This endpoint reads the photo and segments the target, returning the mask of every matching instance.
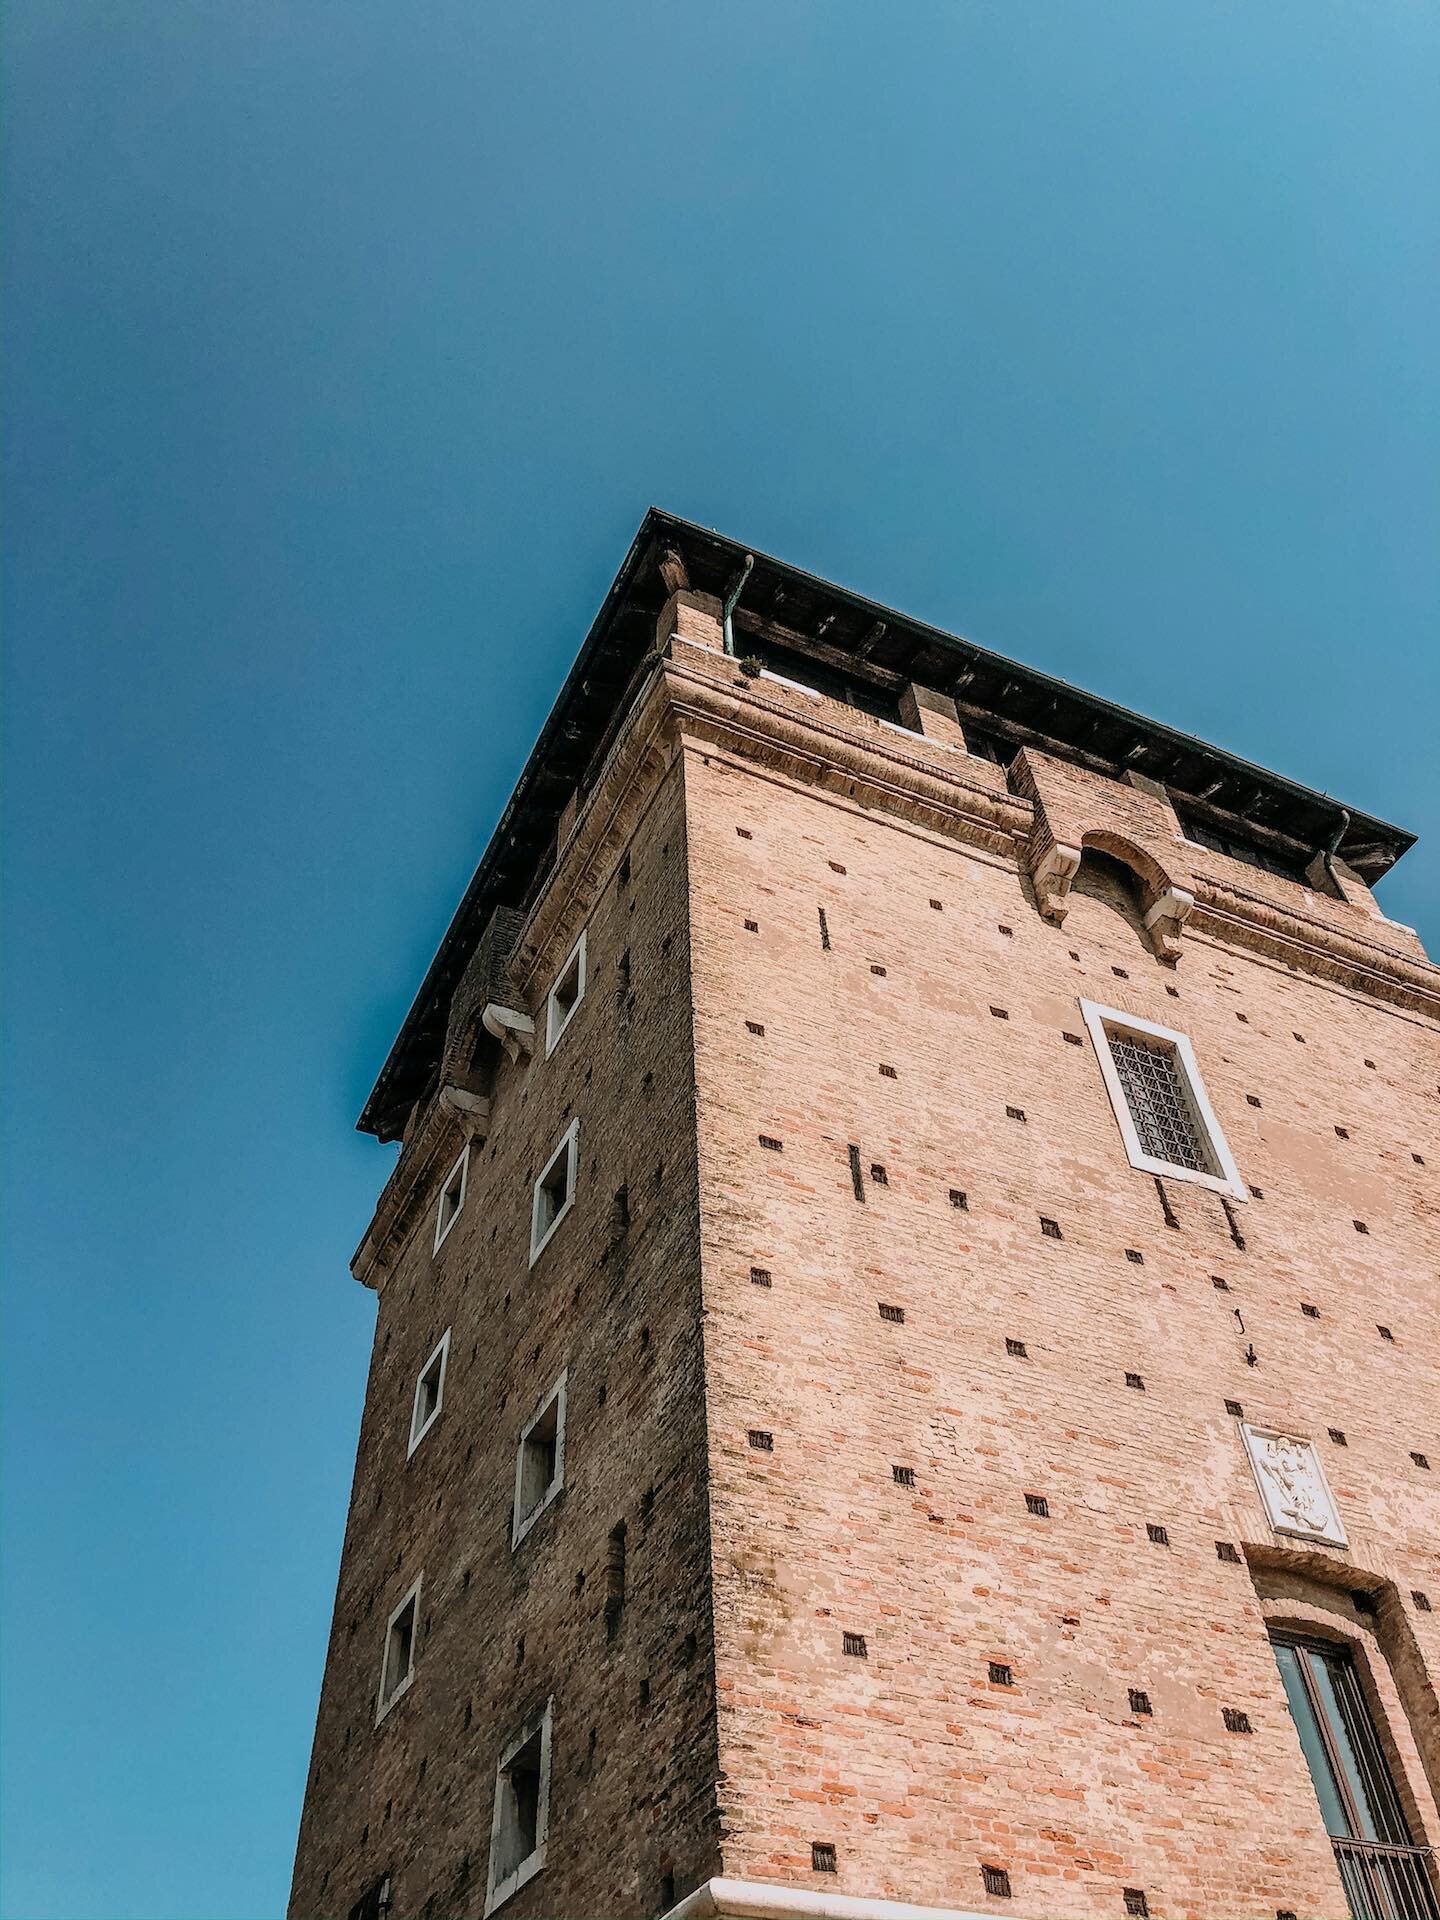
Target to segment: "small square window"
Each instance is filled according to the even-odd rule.
[[[835,1874],[838,1870],[836,1846],[832,1843],[813,1842],[811,1850],[812,1856],[812,1871],[819,1873]]]
[[[377,1725],[413,1681],[418,1622],[418,1606],[423,1576],[416,1580],[387,1621],[382,1654],[382,1666],[375,1718]]]
[[[987,1864],[982,1866],[982,1879],[985,1893],[990,1897],[1009,1898],[1012,1894],[1010,1878],[1007,1868]]]
[[[535,1183],[533,1192],[530,1264],[534,1263],[574,1202],[578,1164],[579,1118],[573,1120]]]
[[[444,1181],[439,1197],[432,1251],[437,1251],[460,1216],[465,1200],[468,1171],[469,1146],[468,1142]]]
[[[546,1057],[552,1053],[575,1013],[585,993],[587,972],[587,933],[583,930],[549,993],[546,1010]]]
[[[545,1866],[548,1825],[552,1705],[549,1701],[502,1753],[497,1769],[485,1915],[489,1915]]]
[[[992,1661],[988,1663],[988,1676],[991,1684],[1007,1687],[1014,1686],[1013,1668],[1007,1663]]]
[[[512,1529],[512,1549],[518,1546],[564,1485],[564,1451],[567,1372],[562,1373],[535,1414],[522,1430],[517,1450]]]
[[[1027,1511],[1037,1517],[1049,1517],[1050,1511],[1047,1497],[1036,1493],[1028,1493],[1024,1496]]]
[[[1147,1538],[1153,1544],[1166,1546],[1170,1544],[1168,1530],[1163,1524],[1155,1523],[1147,1523]]]
[[[442,1406],[450,1333],[448,1328],[420,1372],[414,1396],[407,1457],[414,1452],[439,1415]]]
[[[1107,1094],[1131,1165],[1149,1174],[1189,1180],[1244,1201],[1248,1194],[1205,1090],[1191,1044],[1186,1035],[1081,999],[1080,1007],[1093,1043]]]

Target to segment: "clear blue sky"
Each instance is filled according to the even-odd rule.
[[[375,1303],[346,1270],[393,1155],[350,1130],[394,1031],[643,508],[652,500],[1426,833],[1381,898],[1440,943],[1436,602],[1440,445],[1440,11],[1417,0],[1051,0],[490,5],[483,0],[10,0],[6,29],[8,1081],[3,1912],[12,1920],[249,1920],[282,1912],[323,1658]]]

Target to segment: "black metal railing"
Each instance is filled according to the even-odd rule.
[[[1433,1862],[1431,1848],[1384,1844],[1331,1837],[1352,1920],[1440,1920],[1440,1909],[1432,1874]]]

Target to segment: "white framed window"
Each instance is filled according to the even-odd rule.
[[[1191,1181],[1244,1202],[1249,1196],[1219,1123],[1210,1104],[1189,1038],[1181,1032],[1082,999],[1079,1004],[1096,1052],[1108,1096],[1131,1166],[1156,1176]]]
[[[545,1867],[551,1764],[551,1732],[553,1700],[547,1700],[503,1750],[497,1768],[485,1911],[486,1917]]]
[[[521,1432],[517,1449],[512,1527],[512,1549],[516,1549],[548,1506],[553,1502],[564,1484],[564,1455],[567,1370],[563,1371]]]
[[[413,1403],[407,1457],[414,1452],[439,1415],[442,1407],[450,1334],[448,1327],[418,1375]]]
[[[574,1202],[577,1178],[579,1121],[578,1116],[570,1125],[534,1185],[532,1201],[530,1264],[534,1263]]]
[[[384,1636],[381,1671],[375,1719],[377,1726],[398,1699],[407,1691],[414,1677],[414,1663],[419,1624],[419,1602],[423,1579],[421,1574],[389,1617]]]
[[[587,933],[583,929],[549,993],[546,1009],[546,1058],[552,1053],[575,1013],[585,993],[587,976]]]
[[[464,1205],[468,1172],[469,1146],[468,1142],[443,1183],[438,1202],[434,1238],[432,1252],[438,1250],[459,1217]]]

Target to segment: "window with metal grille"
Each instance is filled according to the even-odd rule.
[[[1249,1196],[1205,1091],[1192,1046],[1185,1035],[1121,1011],[1081,1000],[1080,1006],[1093,1041],[1104,1084],[1132,1167],[1150,1174],[1195,1181],[1241,1201]]]
[[[1415,1920],[1440,1920],[1430,1849],[1415,1845],[1377,1727],[1347,1647],[1279,1634],[1271,1637],[1285,1693],[1354,1920],[1381,1920],[1393,1914]]]
[[[1111,1053],[1144,1153],[1170,1164],[1212,1174],[1216,1171],[1199,1132],[1174,1050],[1132,1034],[1115,1032],[1109,1035]]]

